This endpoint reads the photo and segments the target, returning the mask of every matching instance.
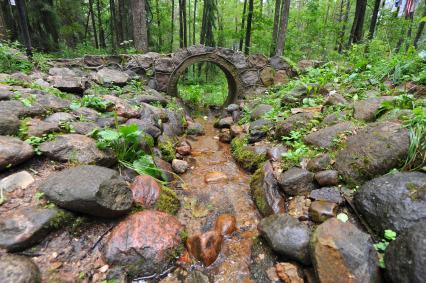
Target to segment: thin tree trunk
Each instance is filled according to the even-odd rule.
[[[89,33],[89,25],[91,14],[90,10],[89,9],[87,16],[86,25],[85,23],[85,28],[84,41],[86,41],[87,37],[87,36]]]
[[[105,36],[105,32],[102,23],[102,9],[101,5],[100,0],[97,0],[96,4],[97,8],[98,29],[99,31],[99,44],[101,48],[106,48]]]
[[[277,37],[279,25],[280,17],[281,4],[281,0],[276,0],[275,3],[275,4],[274,23],[273,28],[272,40],[271,51],[270,55],[272,56],[275,54],[277,42]]]
[[[144,52],[148,52],[148,35],[146,15],[146,5],[145,0],[131,0],[132,11],[133,25],[133,33],[135,48],[140,51]]]
[[[183,10],[182,8],[183,15],[182,13],[183,19],[183,23],[184,31],[183,29],[184,43],[184,47],[187,47],[188,45],[188,40],[187,23],[187,19],[186,4],[186,0],[182,0],[183,4]]]
[[[159,4],[159,0],[156,0],[156,11],[157,19],[158,37],[158,46],[160,51],[163,45],[162,33],[161,26],[160,13]]]
[[[371,20],[369,29],[368,40],[372,40],[374,36],[374,34],[376,27],[380,5],[381,0],[375,0],[372,17]]]
[[[349,39],[348,45],[351,45],[353,43],[358,43],[362,41],[363,33],[363,27],[364,21],[367,2],[367,0],[357,0],[356,5],[355,15]]]
[[[247,56],[250,52],[251,42],[251,36],[252,24],[254,5],[254,0],[249,0],[249,8],[247,18],[247,25],[245,41],[245,47],[244,52]]]
[[[183,11],[182,5],[183,7],[183,1],[185,0],[179,0],[179,47],[182,48],[184,47],[184,38],[183,40],[184,35],[183,18]]]
[[[196,43],[196,26],[197,6],[197,2],[199,1],[195,0],[194,4],[193,19],[193,42],[192,42],[194,46]]]
[[[171,19],[171,51],[170,49],[171,53],[173,51],[174,37],[174,29],[175,25],[174,21],[175,7],[175,0],[172,0],[172,4]]]
[[[290,4],[290,0],[283,0],[281,11],[280,28],[278,34],[276,52],[275,50],[275,55],[278,56],[282,56],[285,46],[285,41],[287,32],[289,16]]]
[[[343,20],[343,23],[340,34],[339,46],[338,49],[339,54],[341,54],[343,50],[343,45],[346,29],[346,27],[348,22],[350,10],[350,0],[346,0],[346,8]]]
[[[409,28],[408,29],[406,39],[405,37],[406,43],[406,50],[408,50],[409,49],[412,35],[412,30],[414,18],[414,11],[412,12],[410,12],[409,19],[410,17],[410,21]]]
[[[118,31],[117,30],[116,17],[115,8],[115,4],[114,0],[110,0],[110,20],[111,38],[111,46],[113,53],[115,53],[117,48],[117,41],[115,37]]]
[[[97,35],[96,24],[93,8],[93,0],[89,0],[89,12],[91,16],[92,25],[94,36],[95,44],[95,46],[98,50],[99,46],[98,39]]]
[[[418,43],[420,39],[424,29],[425,23],[425,21],[422,21],[419,25],[417,31],[413,44],[416,49],[418,48]],[[426,6],[425,4],[422,18],[426,17]]]
[[[117,44],[122,43],[125,39],[125,33],[126,35],[125,28],[126,22],[125,5],[123,0],[118,0],[118,16],[119,14],[117,25],[118,25],[117,40]]]
[[[243,32],[245,28],[245,22],[247,6],[247,0],[244,0],[244,5],[243,10],[242,21],[240,33],[240,37],[239,50],[241,51],[243,50],[244,36]]]

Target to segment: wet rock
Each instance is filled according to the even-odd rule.
[[[19,164],[33,157],[34,153],[32,146],[24,142],[17,138],[5,136],[0,136],[0,171],[10,167],[10,166],[14,166]]]
[[[279,190],[278,182],[275,178],[272,165],[270,161],[266,161],[264,166],[257,171],[252,177],[250,184],[251,195],[255,203],[258,210],[263,216],[267,216],[273,214],[283,213],[286,211],[285,206],[285,201],[284,197],[280,195]]]
[[[343,197],[341,195],[338,187],[322,187],[324,188],[314,190],[310,193],[309,197],[314,200],[321,200],[331,202],[338,204],[342,204],[344,201]]]
[[[386,250],[384,260],[386,268],[386,274],[391,283],[404,283],[413,282],[417,283],[426,282],[426,274],[423,269],[426,265],[426,257],[425,259],[426,251],[425,239],[426,231],[426,221],[424,220],[415,224],[406,230],[395,240],[390,243]]]
[[[2,190],[7,193],[7,192],[11,192],[19,188],[21,189],[25,189],[34,182],[34,179],[31,174],[26,171],[22,171],[8,176],[0,180],[0,191]]]
[[[120,85],[124,85],[128,82],[130,78],[129,75],[123,72],[114,69],[108,68],[104,68],[100,70],[99,70],[96,75],[96,79],[98,83],[106,85],[111,84]]]
[[[42,241],[51,229],[50,225],[57,215],[58,217],[59,211],[55,209],[48,209],[33,207],[25,207],[10,211],[3,215],[3,216],[0,220],[0,247],[12,252],[22,250],[30,247]]]
[[[230,235],[237,229],[236,224],[236,219],[234,215],[226,214],[221,214],[223,215],[219,215],[215,222],[215,226],[214,230],[216,231],[223,236]]]
[[[273,109],[274,108],[270,105],[264,104],[259,104],[259,105],[255,107],[251,113],[251,119],[253,120],[257,120],[263,117],[263,115],[267,113]]]
[[[240,110],[240,109],[239,105],[235,104],[229,104],[225,109],[228,113],[232,113],[232,112]]]
[[[214,126],[217,128],[230,128],[233,123],[234,123],[233,118],[229,116],[230,117],[227,117],[223,118],[216,122]]]
[[[230,143],[232,139],[232,135],[231,134],[230,129],[224,128],[226,129],[221,129],[220,133],[219,134],[219,140],[224,143]]]
[[[202,125],[200,123],[196,122],[192,122],[188,121],[187,132],[188,136],[189,135],[199,136],[204,135],[204,129]]]
[[[14,115],[9,114],[11,113],[0,112],[0,135],[13,135],[17,134],[20,126],[20,121],[18,117]]]
[[[394,97],[388,96],[384,96],[382,97],[373,97],[365,100],[357,101],[354,104],[354,118],[365,121],[370,122],[375,120],[377,111],[378,111],[381,105],[384,101],[389,101],[394,99]]]
[[[373,243],[369,235],[359,230],[352,224],[348,222],[344,223],[334,218],[332,218],[320,225],[313,234],[310,245],[311,255],[312,259],[318,278],[322,282],[380,282],[380,277],[377,254],[373,246]]]
[[[179,174],[183,174],[184,173],[189,169],[189,163],[183,160],[175,159],[172,162],[172,167],[174,171],[175,172]]]
[[[124,267],[127,272],[133,276],[147,276],[155,274],[160,274],[170,267],[175,255],[179,255],[180,250],[181,239],[180,235],[183,228],[181,224],[175,217],[162,212],[150,210],[146,210],[131,215],[114,227],[105,244],[102,250],[103,257],[107,263],[111,265]]]
[[[66,112],[58,112],[51,115],[44,120],[46,122],[53,123],[70,122],[75,120],[75,118],[73,115]]]
[[[135,124],[138,126],[139,130],[147,134],[148,134],[154,138],[158,138],[161,134],[161,130],[153,124],[149,122],[137,119],[131,119],[126,122],[127,125],[134,124]]]
[[[312,172],[317,172],[322,171],[328,169],[331,165],[331,159],[329,155],[325,153],[323,153],[314,158],[310,159],[307,164],[307,169]]]
[[[88,135],[94,131],[94,130],[98,129],[98,125],[96,123],[88,122],[73,122],[69,124],[73,130],[76,134],[84,135]]]
[[[191,154],[191,146],[187,141],[183,141],[178,144],[175,149],[176,149],[176,153],[177,153],[183,156],[187,156]]]
[[[290,259],[295,260],[303,264],[308,265],[310,264],[309,246],[310,230],[305,224],[300,223],[297,219],[285,214],[275,214],[261,220],[258,226],[258,229],[261,234],[266,240],[272,249],[276,252]]]
[[[133,196],[133,201],[141,205],[146,208],[152,208],[155,204],[160,196],[161,188],[157,181],[153,177],[146,175],[141,175],[136,177],[130,186]]]
[[[289,198],[288,205],[288,214],[293,217],[300,220],[300,221],[304,221],[309,219],[309,208],[311,204],[311,200],[307,198],[304,196],[295,196],[297,197]]]
[[[198,270],[193,270],[185,280],[184,283],[210,283],[209,277],[202,272]]]
[[[204,177],[205,182],[208,183],[212,183],[225,182],[228,180],[228,176],[224,173],[215,171],[216,172],[211,172],[207,173]]]
[[[26,120],[27,132],[27,136],[36,136],[40,137],[46,134],[57,132],[61,129],[59,123],[53,122],[47,122],[37,119],[32,119],[27,121]]]
[[[339,181],[339,179],[338,172],[334,170],[324,170],[326,171],[322,171],[315,173],[315,179],[317,182],[321,187],[328,186],[333,186],[338,185]]]
[[[244,131],[242,127],[238,125],[233,125],[230,127],[230,131],[232,138],[240,136]]]
[[[285,283],[304,283],[303,276],[303,272],[299,266],[298,265],[286,262],[280,262],[275,265],[276,271],[279,278]]]
[[[315,185],[313,181],[314,179],[314,174],[304,169],[294,167],[282,173],[279,177],[278,182],[280,187],[287,195],[294,196],[305,193],[308,193],[314,189],[315,189]]]
[[[281,122],[277,122],[277,123],[275,127],[275,134],[278,139],[282,138],[281,137],[289,135],[291,131],[299,129],[304,128],[308,122],[312,119],[313,119],[314,115],[313,113],[298,113],[293,115]]]
[[[26,257],[17,255],[7,254],[0,257],[0,282],[5,283],[41,283],[41,277],[40,272],[36,264],[30,259]]]
[[[248,139],[249,143],[254,143],[259,141],[263,138],[267,136],[268,132],[270,131],[273,126],[273,125],[272,121],[264,119],[260,119],[250,123],[249,130],[249,137]]]
[[[112,107],[109,108],[109,110],[116,112],[118,116],[124,117],[127,118],[136,118],[140,115],[136,109],[134,108],[128,103],[122,99],[118,97],[111,95],[103,95],[102,98],[107,101],[111,103]]]
[[[171,164],[157,157],[154,157],[154,162],[156,166],[157,167],[161,170],[161,174],[164,181],[169,182],[171,182],[174,178],[173,173],[172,175],[173,170]]]
[[[97,148],[95,140],[87,136],[75,134],[65,134],[67,135],[58,136],[55,140],[43,143],[40,147],[41,152],[48,157],[61,162],[75,162],[79,164],[93,164],[109,166],[116,162],[115,157],[112,153],[107,153],[102,151]]]
[[[358,184],[385,173],[394,168],[398,168],[403,165],[407,155],[409,143],[409,137],[408,130],[397,123],[389,122],[384,122],[370,126],[359,131],[356,135],[349,137],[345,148],[337,153],[335,167],[346,182]]]
[[[168,121],[167,123],[163,123],[163,135],[169,138],[173,138],[182,135],[184,132],[184,121],[185,121],[183,113],[179,112],[174,112],[167,110],[166,111],[166,116]]]
[[[75,76],[53,76],[50,80],[52,84],[52,86],[62,91],[71,93],[82,94],[86,88],[86,83],[83,78]]]
[[[130,210],[132,203],[132,192],[125,181],[119,175],[115,170],[97,166],[86,165],[84,166],[79,166],[64,170],[50,176],[40,185],[39,190],[44,193],[49,200],[61,207],[71,210],[101,217],[115,217],[120,216],[126,213]]]
[[[223,240],[223,236],[217,231],[210,231],[205,233],[192,236],[188,238],[186,243],[189,253],[206,266],[211,265],[217,258],[221,250]]]
[[[351,122],[342,122],[331,126],[327,127],[311,133],[305,136],[304,140],[307,144],[314,145],[319,147],[328,148],[332,147],[334,144],[334,140],[340,135],[345,133],[349,131],[351,132],[355,130],[356,126]]]
[[[268,159],[269,159],[273,161],[277,161],[281,160],[282,156],[282,154],[288,151],[287,147],[286,147],[282,145],[278,145],[268,149],[267,154]]]
[[[309,215],[313,222],[321,223],[325,221],[330,218],[334,217],[336,214],[338,206],[335,203],[322,200],[319,200],[312,202],[310,207],[309,210]]]
[[[381,235],[385,229],[390,229],[399,233],[416,223],[420,221],[426,221],[426,174],[418,172],[400,172],[402,173],[390,174],[376,178],[365,183],[356,193],[354,197],[354,203],[359,211],[367,222],[375,232]]]

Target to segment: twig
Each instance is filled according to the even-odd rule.
[[[98,239],[90,249],[90,251],[93,251],[100,242],[106,235],[108,233],[114,228],[114,225],[111,225]]]

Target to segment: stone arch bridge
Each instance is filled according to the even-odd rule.
[[[217,65],[224,73],[227,79],[229,92],[227,103],[228,104],[243,96],[245,92],[253,88],[270,86],[276,83],[283,83],[287,82],[288,78],[296,75],[295,70],[282,57],[276,57],[268,58],[263,55],[254,55],[246,56],[241,52],[226,48],[216,48],[197,45],[178,50],[174,53],[170,54],[162,54],[151,52],[145,54],[129,55],[97,56],[89,55],[82,58],[79,64],[89,68],[101,68],[104,66],[114,66],[118,67],[122,70],[130,70],[144,77],[148,82],[148,86],[159,91],[165,92],[173,96],[178,96],[177,85],[180,77],[188,67],[194,64],[202,62],[210,62]]]

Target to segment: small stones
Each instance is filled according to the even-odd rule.
[[[32,146],[24,142],[17,138],[5,136],[0,136],[0,171],[7,168],[11,166],[17,165],[31,158],[34,154]]]
[[[70,122],[75,120],[75,117],[71,114],[64,112],[58,112],[51,115],[44,120],[45,122],[56,123],[66,122]]]
[[[317,172],[325,170],[331,165],[331,159],[329,155],[327,154],[321,154],[316,157],[311,159],[310,159],[307,165],[307,169],[312,172]]]
[[[300,221],[304,221],[309,219],[309,208],[311,204],[311,200],[307,198],[304,196],[295,196],[297,197],[289,198],[288,207],[288,214],[293,217],[300,220]]]
[[[41,283],[41,277],[40,272],[36,264],[29,258],[23,256],[8,254],[1,256],[0,265],[0,282],[5,283]]]
[[[204,135],[204,129],[202,125],[200,123],[196,122],[192,122],[188,121],[187,130],[186,130],[188,135],[199,136]]]
[[[141,175],[136,177],[132,184],[130,186],[132,193],[134,202],[139,204],[146,208],[150,208],[154,206],[160,196],[161,190],[160,186],[154,178],[150,176],[146,175]]]
[[[187,156],[191,154],[191,145],[186,141],[182,142],[180,142],[176,147],[176,153],[180,154],[182,156]]]
[[[224,143],[230,143],[232,139],[232,135],[231,134],[230,129],[224,128],[225,129],[221,129],[219,136],[219,140]]]
[[[338,185],[339,181],[339,179],[338,172],[334,170],[324,170],[326,171],[321,171],[315,174],[315,179],[321,187],[328,186],[334,186]]]
[[[122,85],[126,84],[129,80],[130,79],[129,75],[123,72],[114,69],[108,68],[104,68],[100,70],[99,70],[96,75],[96,80],[101,84],[107,84],[105,85],[111,84]]]
[[[314,200],[322,200],[332,202],[338,204],[342,204],[344,201],[343,197],[341,196],[340,191],[338,187],[322,187],[324,188],[314,190],[310,193],[309,197]]]
[[[188,250],[195,258],[199,260],[206,266],[211,265],[217,258],[220,252],[223,240],[223,236],[217,231],[210,231],[205,233],[192,236],[188,238],[187,243]]]
[[[244,131],[242,127],[238,125],[233,125],[230,127],[230,131],[232,138],[237,137],[244,133]]]
[[[311,203],[311,205],[309,209],[309,213],[310,217],[314,222],[321,223],[325,221],[330,218],[334,217],[336,214],[338,206],[334,203],[321,200],[319,200]]]
[[[231,126],[234,122],[233,118],[229,116],[230,117],[227,117],[223,118],[216,122],[214,126],[221,129],[224,128],[230,128]]]
[[[34,182],[34,179],[31,174],[26,171],[23,171],[16,173],[4,178],[0,180],[0,190],[2,190],[5,192],[11,192],[18,188],[23,189],[27,188],[30,185]]]
[[[175,159],[172,161],[172,167],[175,172],[179,174],[183,174],[184,173],[189,169],[189,163],[183,160]]]
[[[217,217],[215,224],[215,228],[214,230],[218,232],[223,236],[231,235],[237,229],[236,226],[236,220],[235,216],[228,214],[223,214]]]
[[[228,177],[225,173],[219,172],[210,172],[205,175],[204,179],[206,183],[215,183],[224,182],[228,181]]]
[[[280,176],[278,180],[280,188],[287,194],[291,196],[296,196],[300,194],[307,193],[316,188],[313,182],[314,174],[304,169],[293,167],[287,171],[283,172]]]
[[[298,265],[286,262],[280,262],[275,265],[275,267],[278,277],[285,283],[304,283],[303,277],[303,273],[301,269]]]

